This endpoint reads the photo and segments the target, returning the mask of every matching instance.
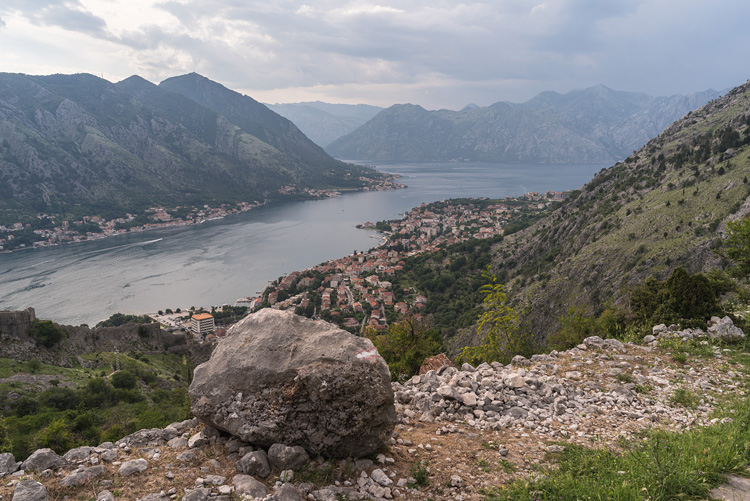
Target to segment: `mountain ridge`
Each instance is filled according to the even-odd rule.
[[[254,100],[198,75],[175,77],[159,87],[135,75],[115,84],[90,74],[36,76],[0,73],[0,224],[19,221],[20,215],[34,220],[37,213],[119,217],[154,206],[202,205],[257,201],[277,197],[282,186],[321,189],[350,189],[365,186],[360,176],[374,176],[373,171],[334,160],[290,122]],[[192,98],[204,99],[205,106]]]
[[[473,161],[539,163],[602,163],[621,160],[675,120],[696,107],[718,96],[717,92],[710,90],[685,96],[653,97],[640,93],[616,91],[602,86],[576,90],[563,94],[548,90],[523,103],[498,102],[483,108],[466,107],[459,111],[443,110],[419,112],[407,107],[416,105],[395,105],[383,111],[357,130],[330,143],[325,149],[334,156],[355,160],[396,162],[403,161]]]

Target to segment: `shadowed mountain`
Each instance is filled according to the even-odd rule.
[[[179,77],[160,87],[134,75],[116,85],[89,74],[38,76],[0,73],[0,221],[12,221],[41,212],[56,214],[118,216],[156,206],[217,204],[274,198],[282,186],[321,188],[355,188],[363,184],[358,178],[364,171],[331,158],[287,120],[254,101],[196,74]],[[230,117],[168,88],[172,86],[184,92],[191,87],[196,97],[203,96],[208,104],[226,112]]]
[[[484,108],[468,106],[460,111],[443,110],[429,111],[411,104],[395,105],[383,111],[358,129],[328,145],[325,150],[338,158],[387,162],[412,161],[470,161],[548,163],[600,163],[623,159],[678,118],[718,96],[714,90],[690,95],[654,98],[644,94],[615,91],[602,86],[561,94],[545,91],[524,104],[500,102]]]

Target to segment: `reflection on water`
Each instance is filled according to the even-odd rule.
[[[234,216],[193,226],[120,236],[104,240],[0,255],[0,309],[18,309],[33,305],[39,317],[75,325],[83,323],[94,324],[116,312],[131,313],[153,312],[160,309],[232,303],[237,298],[258,293],[268,282],[284,274],[378,245],[379,240],[371,238],[373,232],[355,229],[357,223],[396,218],[418,204],[449,198],[517,196],[530,191],[557,191],[578,188],[604,165],[410,164],[381,166],[382,170],[400,173],[409,188],[397,191],[348,194],[334,199],[316,201],[277,203]]]

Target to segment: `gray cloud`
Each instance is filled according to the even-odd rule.
[[[278,90],[276,100],[294,100],[297,93],[304,91],[325,100],[348,99],[388,104],[409,101],[432,107],[461,107],[469,101],[486,104],[501,100],[522,101],[543,90],[567,91],[601,83],[613,88],[660,94],[684,93],[712,87],[725,88],[748,79],[741,64],[750,41],[750,32],[742,25],[750,16],[750,4],[744,0],[682,0],[677,9],[673,0],[517,0],[488,1],[464,0],[223,0],[157,0],[153,5],[162,16],[146,17],[131,26],[119,26],[95,7],[104,0],[4,0],[0,13],[20,14],[41,26],[58,26],[109,42],[104,50],[118,51],[118,65],[154,81],[193,70],[251,94]],[[288,89],[289,99],[279,89]]]
[[[81,3],[77,0],[5,0],[0,12],[11,13],[18,13],[33,23],[44,26],[56,26],[68,30],[98,36],[106,36],[106,22],[102,19],[85,10]]]

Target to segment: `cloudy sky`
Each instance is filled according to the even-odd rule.
[[[750,3],[746,0],[433,0],[71,0],[1,0],[0,5],[0,71],[39,74],[88,72],[115,82],[136,73],[156,83],[168,77],[194,71],[264,102],[292,102],[313,100],[381,105],[410,102],[432,109],[443,108],[458,109],[471,102],[484,106],[500,101],[522,102],[547,89],[562,92],[603,83],[614,89],[661,95],[734,87],[750,78],[750,28]]]

